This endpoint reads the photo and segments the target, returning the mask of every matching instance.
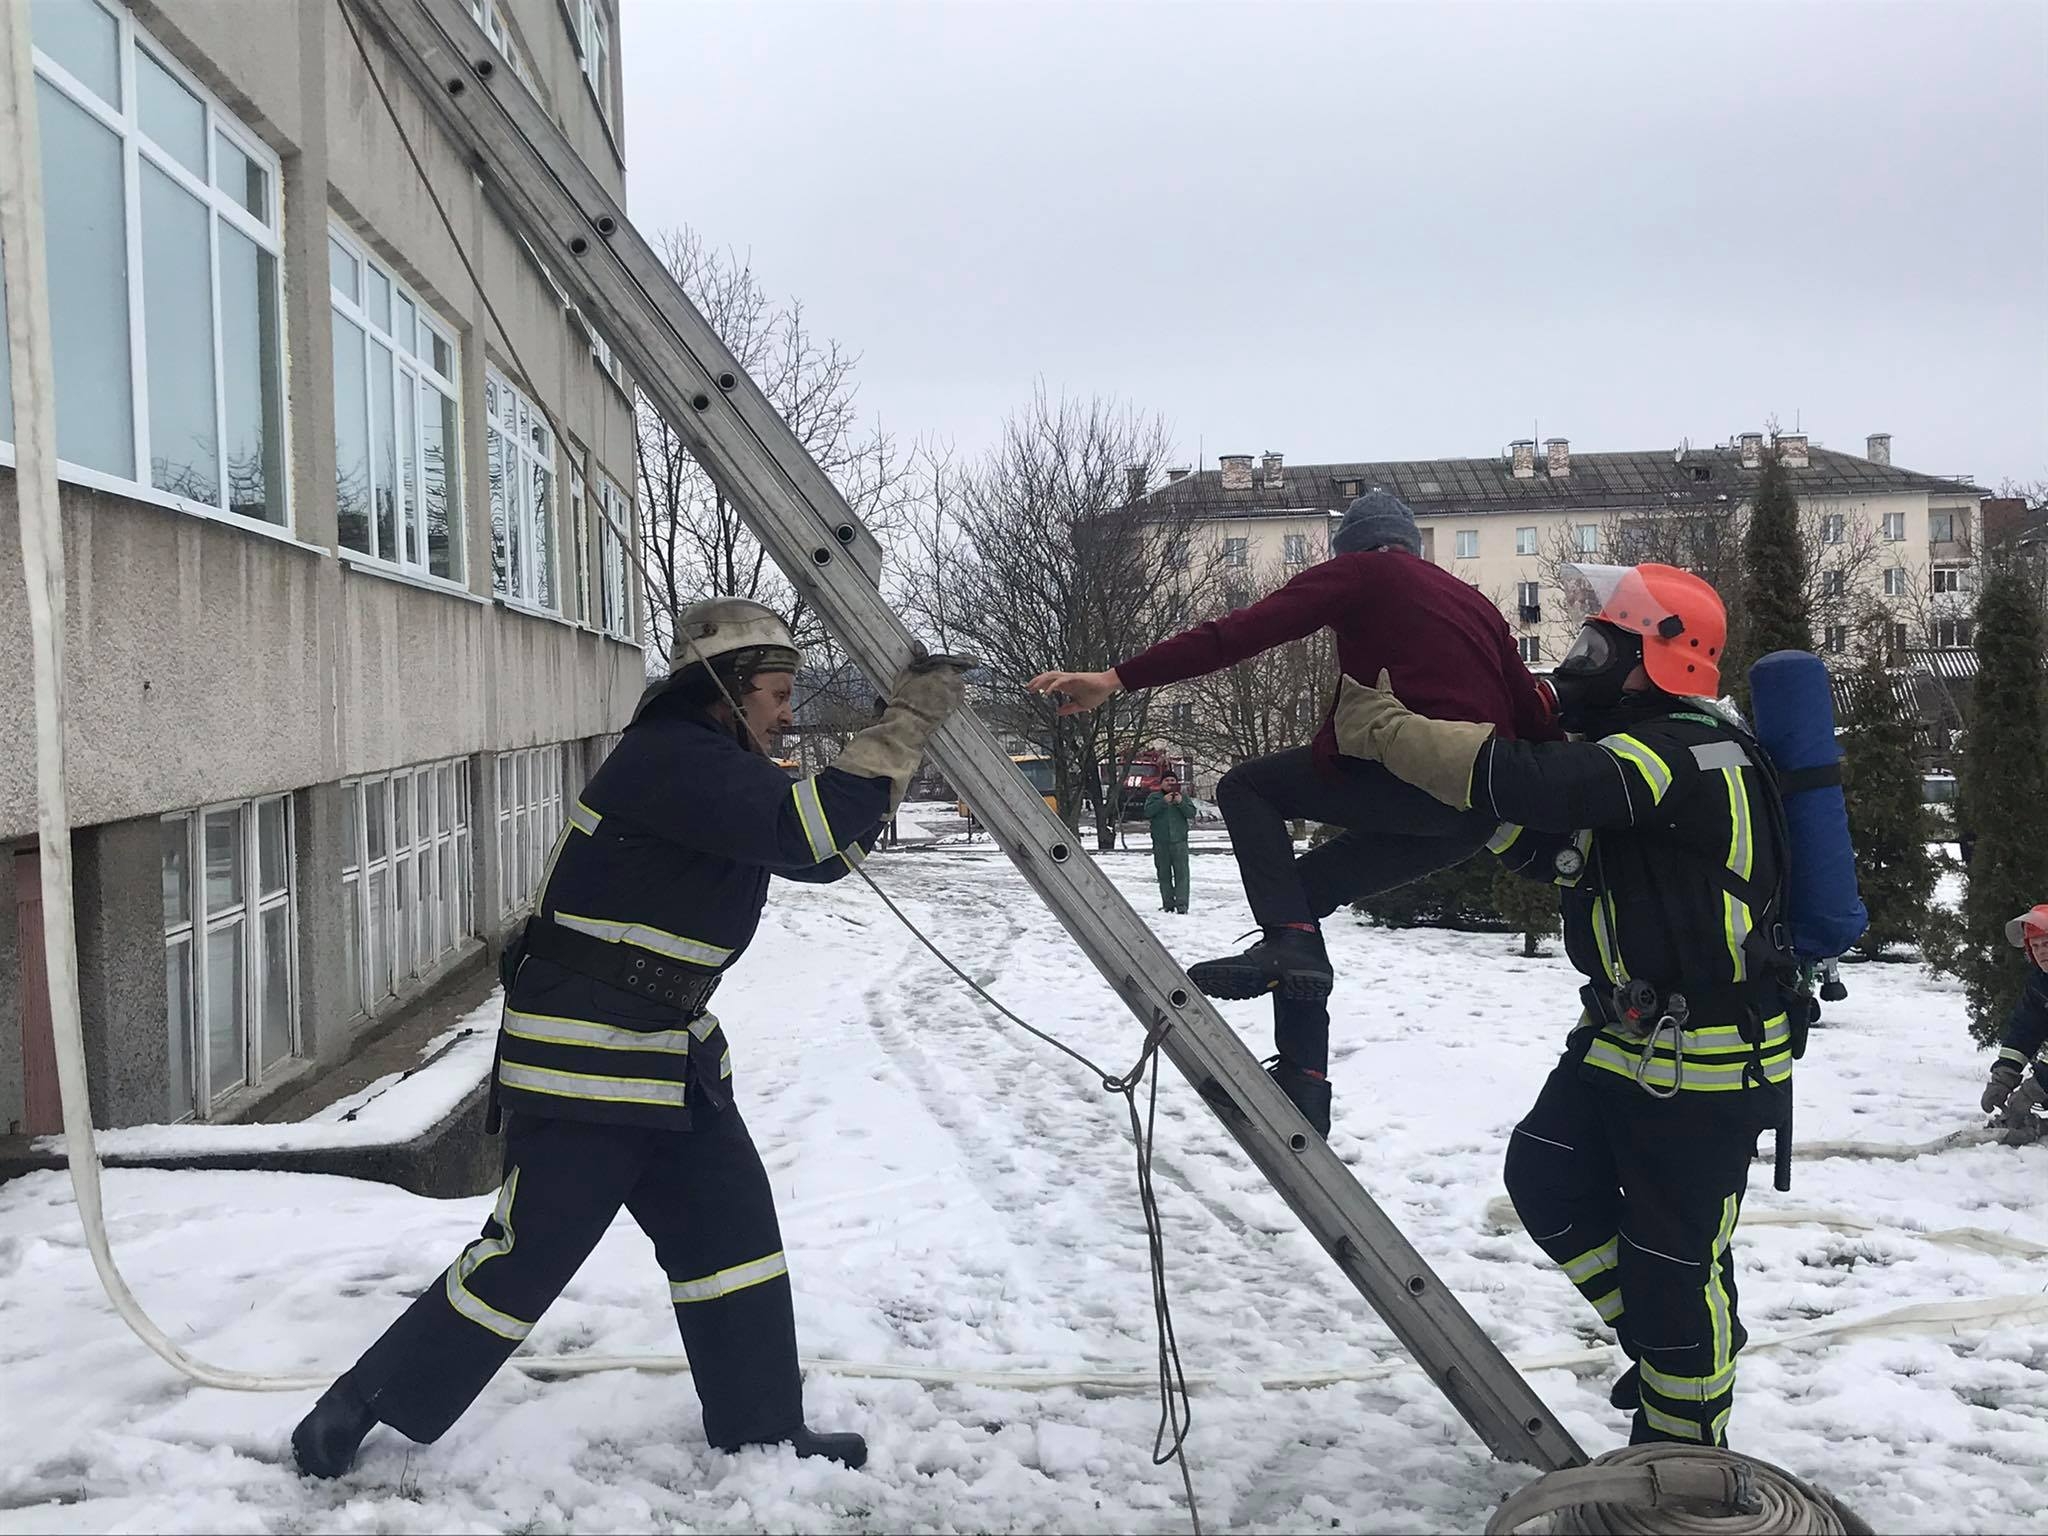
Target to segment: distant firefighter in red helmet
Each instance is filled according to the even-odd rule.
[[[2042,1111],[2048,1111],[2048,1052],[2048,903],[2042,903],[2008,922],[2006,929],[2007,940],[2026,954],[2028,967],[2027,983],[2007,1020],[1980,1104],[1986,1115],[1999,1115],[2013,1140],[2037,1140],[2048,1126]]]

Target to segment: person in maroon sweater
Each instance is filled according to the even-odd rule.
[[[1495,829],[1492,817],[1455,810],[1343,749],[1343,685],[1310,746],[1244,762],[1227,772],[1216,791],[1261,939],[1243,954],[1193,965],[1188,975],[1205,994],[1221,999],[1274,996],[1277,1057],[1268,1070],[1304,1115],[1326,1136],[1329,1122],[1327,999],[1333,979],[1318,923],[1338,906],[1406,883],[1477,852]],[[1209,674],[1326,627],[1334,632],[1343,677],[1371,683],[1385,674],[1406,707],[1432,718],[1492,723],[1504,740],[1558,738],[1551,705],[1524,664],[1502,616],[1480,591],[1422,558],[1413,511],[1392,494],[1377,489],[1351,503],[1333,539],[1334,554],[1257,603],[1174,636],[1103,672],[1047,672],[1030,681],[1030,691],[1063,695],[1062,714],[1092,709],[1117,692],[1162,686]],[[1289,822],[1308,819],[1345,830],[1296,860]]]

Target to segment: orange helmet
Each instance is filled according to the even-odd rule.
[[[1570,568],[1590,585],[1600,606],[1594,618],[1641,636],[1644,667],[1652,683],[1668,694],[1716,698],[1720,691],[1720,657],[1726,642],[1727,621],[1724,605],[1712,586],[1697,575],[1668,565],[1644,564],[1630,567],[1581,565]]]

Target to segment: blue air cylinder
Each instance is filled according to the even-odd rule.
[[[1752,728],[1777,768],[1784,803],[1789,849],[1785,920],[1791,947],[1802,961],[1814,962],[1843,954],[1865,932],[1869,917],[1860,896],[1842,784],[1842,752],[1836,737],[1831,685],[1827,665],[1817,656],[1801,650],[1781,650],[1762,657],[1750,668]]]

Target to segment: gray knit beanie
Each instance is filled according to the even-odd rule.
[[[1392,493],[1376,488],[1354,500],[1346,511],[1332,541],[1335,553],[1344,554],[1395,546],[1419,557],[1422,544],[1413,509]]]

